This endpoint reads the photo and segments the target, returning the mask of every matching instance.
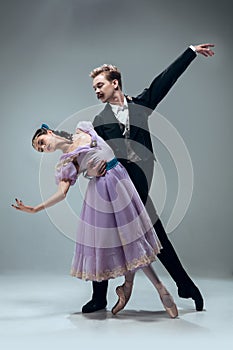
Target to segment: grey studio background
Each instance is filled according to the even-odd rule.
[[[31,148],[31,136],[43,121],[54,127],[75,113],[97,103],[88,74],[96,66],[106,63],[116,64],[122,70],[124,91],[132,96],[140,92],[189,45],[210,42],[216,44],[214,58],[197,57],[156,110],[171,122],[183,138],[191,156],[194,172],[194,188],[192,200],[185,218],[170,236],[179,255],[190,273],[202,277],[209,275],[217,277],[232,276],[233,269],[232,246],[233,242],[232,227],[232,180],[233,176],[232,157],[232,53],[231,1],[225,1],[148,1],[62,0],[6,0],[0,0],[0,7],[1,91],[0,98],[1,132],[1,201],[0,205],[1,225],[0,268],[1,273],[28,271],[43,272],[68,273],[73,252],[73,242],[58,231],[45,212],[29,215],[15,211],[10,206],[16,196],[31,205],[40,203],[39,170],[41,156]],[[174,193],[177,186],[177,178],[172,163],[163,146],[156,142],[156,153],[163,163],[168,189],[168,197],[162,217],[165,225],[172,207]],[[71,194],[71,200],[75,200],[75,195]]]

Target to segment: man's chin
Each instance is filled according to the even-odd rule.
[[[104,95],[103,95],[99,97],[97,97],[99,101],[101,101],[103,103],[107,102],[107,101]]]

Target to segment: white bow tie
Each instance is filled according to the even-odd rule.
[[[128,107],[127,105],[122,105],[124,106],[118,106],[117,111],[117,113],[121,111],[123,111],[129,108]]]

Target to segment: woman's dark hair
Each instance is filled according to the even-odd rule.
[[[42,135],[48,134],[47,133],[47,131],[50,130],[56,135],[57,135],[66,139],[70,141],[72,141],[72,138],[73,134],[71,134],[65,131],[59,131],[50,129],[46,124],[42,124],[41,128],[37,129],[35,133],[32,138],[32,145],[34,148],[34,143],[35,139]]]

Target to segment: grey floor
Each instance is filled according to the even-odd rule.
[[[178,298],[175,286],[168,276],[162,279],[173,295],[179,310],[179,317],[175,319],[170,319],[164,310],[154,289],[144,275],[139,272],[136,277],[134,291],[127,308],[116,316],[112,315],[110,311],[116,300],[115,287],[122,282],[122,278],[110,282],[108,297],[108,306],[107,311],[100,311],[93,314],[85,315],[80,312],[82,305],[88,300],[91,293],[91,283],[81,281],[68,275],[46,274],[33,273],[5,273],[0,276],[1,287],[0,310],[0,349],[67,349],[72,346],[78,349],[138,349],[149,348],[156,349],[159,345],[160,349],[216,349],[233,349],[233,279],[195,279],[205,298],[205,310],[201,312],[196,312],[192,301]]]

